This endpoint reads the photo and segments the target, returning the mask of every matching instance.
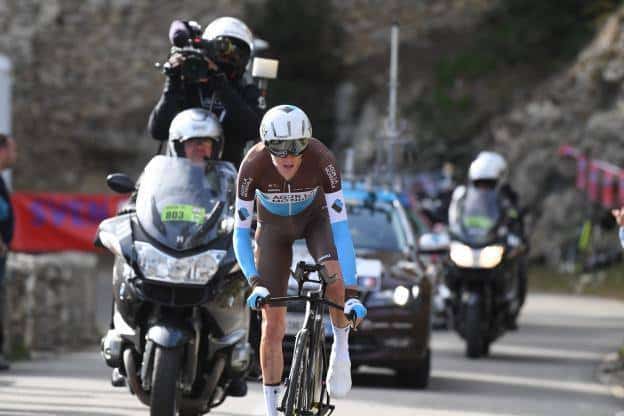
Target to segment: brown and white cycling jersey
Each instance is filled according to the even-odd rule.
[[[236,221],[234,244],[236,255],[247,278],[257,277],[258,273],[255,267],[249,231],[255,201],[258,200],[258,221],[260,225],[265,224],[277,225],[283,227],[284,231],[302,226],[297,223],[319,215],[329,215],[334,242],[343,273],[346,286],[355,286],[355,256],[347,221],[347,214],[341,187],[340,172],[336,165],[334,157],[327,147],[317,139],[310,139],[308,146],[302,155],[302,163],[293,178],[287,180],[280,175],[272,162],[270,153],[262,143],[256,144],[247,154],[240,167],[237,184]]]

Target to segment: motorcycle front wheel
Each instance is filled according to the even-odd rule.
[[[482,316],[481,309],[481,305],[477,302],[466,307],[464,319],[465,336],[466,344],[466,356],[469,358],[480,358],[486,351],[486,341],[481,330],[481,322]]]
[[[167,349],[157,345],[154,360],[154,367],[152,379],[151,401],[150,408],[150,416],[175,416],[176,412],[176,404],[177,382],[181,362],[182,352],[182,348]]]

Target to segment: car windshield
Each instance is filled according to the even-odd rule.
[[[392,205],[383,203],[378,203],[373,205],[347,202],[349,227],[351,232],[354,245],[356,249],[365,249],[385,251],[405,251],[407,248],[407,237],[398,214]]]

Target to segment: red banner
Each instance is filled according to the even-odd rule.
[[[609,171],[604,171],[602,181],[601,204],[605,207],[609,207],[613,208],[617,205],[616,201],[617,195],[616,194],[618,183],[616,179],[616,175]]]
[[[602,160],[592,159],[588,158],[587,155],[568,145],[562,145],[558,150],[558,154],[563,157],[571,158],[576,160],[576,181],[575,185],[579,190],[583,191],[589,200],[599,204],[607,209],[624,206],[624,169]]]
[[[587,184],[587,194],[592,202],[596,202],[598,201],[600,185],[600,169],[598,164],[593,161],[589,163],[589,172]]]
[[[581,190],[585,190],[587,188],[588,168],[588,160],[584,157],[579,157],[577,160],[577,170],[576,183],[576,187]]]
[[[11,246],[12,250],[27,252],[50,252],[71,250],[86,251],[95,251],[93,244],[95,233],[100,222],[108,217],[114,216],[121,204],[126,200],[128,196],[80,194],[40,193],[16,192],[11,196],[15,217],[15,232]]]

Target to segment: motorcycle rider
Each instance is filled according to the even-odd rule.
[[[260,91],[255,85],[246,81],[244,76],[253,48],[253,37],[251,31],[241,20],[231,17],[220,17],[207,26],[202,35],[202,40],[225,42],[227,49],[218,49],[218,54],[213,58],[203,57],[209,70],[209,77],[196,80],[182,80],[181,73],[186,57],[180,53],[175,53],[169,58],[167,75],[162,95],[150,115],[147,129],[155,140],[166,141],[172,120],[180,111],[190,108],[205,108],[216,114],[223,128],[224,134],[228,141],[228,146],[224,150],[222,158],[238,166],[242,158],[247,141],[256,141],[258,129],[263,110]],[[200,29],[198,23],[175,20],[171,25],[170,38],[174,43],[180,34],[188,36]]]
[[[523,247],[525,252],[529,250],[524,232],[523,217],[518,205],[518,195],[507,180],[508,166],[504,157],[498,153],[491,151],[481,151],[471,163],[468,172],[468,180],[475,188],[495,190],[498,194],[502,209],[508,221],[507,227],[513,240]],[[518,313],[524,303],[528,287],[528,280],[526,270],[526,264],[522,263],[517,274],[518,300],[519,304]],[[452,207],[465,194],[466,188],[460,185],[453,193],[449,215],[458,211]],[[517,329],[517,313],[509,319],[507,325],[509,329]]]
[[[171,123],[167,148],[167,154],[171,156],[188,158],[193,164],[202,165],[207,160],[220,160],[224,147],[223,131],[216,116],[211,112],[202,108],[192,108],[180,112]],[[230,381],[226,394],[233,397],[244,397],[247,393],[247,387],[245,376]],[[113,385],[121,384],[122,377],[116,368],[113,372]],[[111,329],[113,329],[113,321],[111,316]],[[216,177],[214,183],[218,183]],[[137,180],[137,190],[139,185]],[[136,191],[134,197],[136,198]]]
[[[320,141],[312,137],[312,128],[307,115],[299,108],[289,105],[280,105],[269,110],[263,117],[260,128],[261,142],[250,149],[242,162],[237,181],[236,222],[234,234],[234,245],[236,257],[253,290],[247,301],[251,309],[257,309],[257,302],[269,296],[286,296],[292,258],[292,244],[296,239],[305,238],[310,252],[317,262],[325,266],[329,274],[338,278],[327,287],[327,298],[338,304],[344,303],[344,312],[330,308],[334,338],[328,370],[328,393],[334,397],[344,397],[351,388],[350,361],[348,347],[349,326],[345,314],[356,312],[356,326],[366,314],[366,309],[357,298],[357,286],[355,274],[355,252],[348,227],[345,202],[342,194],[340,174],[332,154]],[[282,341],[285,334],[286,306],[262,306],[263,317],[260,354],[266,410],[268,416],[276,415],[277,399],[280,392],[283,367]],[[256,246],[255,259],[252,249],[250,229],[254,204],[258,199],[258,225],[255,235]]]
[[[193,164],[200,164],[209,159],[217,160],[221,158],[224,146],[223,131],[217,117],[209,111],[201,108],[194,108],[185,110],[180,113],[173,119],[169,132],[169,138],[167,151],[169,155],[189,158]]]

